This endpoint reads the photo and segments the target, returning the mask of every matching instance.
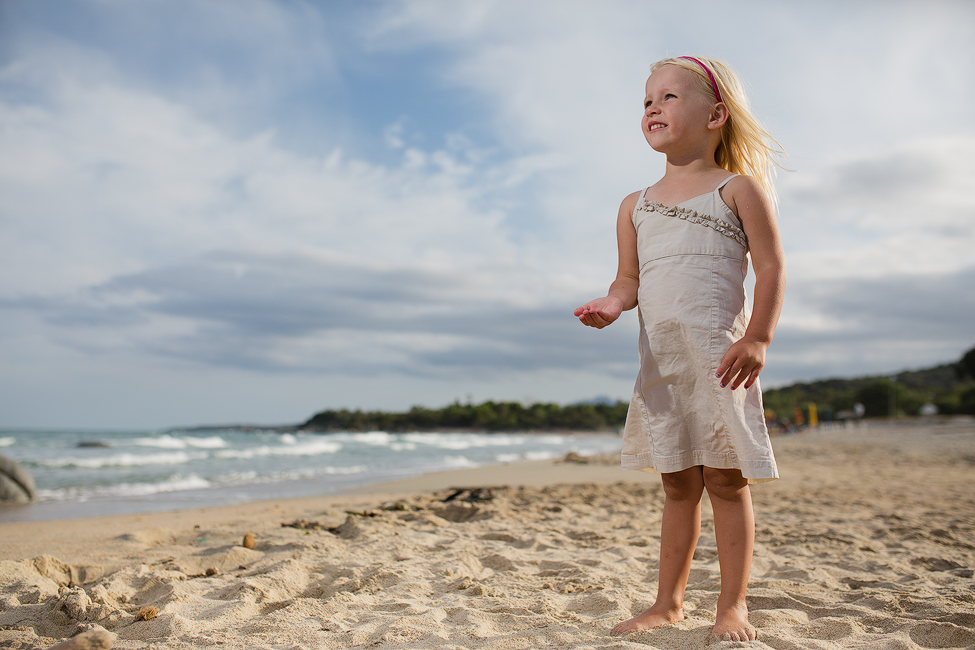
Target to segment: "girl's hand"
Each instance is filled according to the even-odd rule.
[[[621,299],[613,296],[607,296],[592,301],[578,308],[574,311],[574,315],[585,325],[600,329],[606,327],[619,318],[620,315],[623,310],[623,303]]]
[[[730,389],[733,390],[743,383],[746,390],[754,384],[765,365],[767,343],[744,337],[731,346],[720,362],[716,375],[720,382],[721,388],[730,385]]]

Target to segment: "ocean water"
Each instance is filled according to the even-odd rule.
[[[571,451],[584,455],[619,452],[620,440],[614,435],[506,433],[391,433],[381,432],[324,434],[230,429],[147,431],[62,431],[0,430],[0,453],[20,463],[34,477],[40,500],[30,505],[0,507],[0,523],[209,507],[266,499],[335,494],[355,487],[450,469],[560,457]]]

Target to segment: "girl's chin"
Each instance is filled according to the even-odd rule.
[[[665,148],[667,148],[660,145],[655,145],[648,137],[647,141],[651,148],[655,151],[659,153],[666,153]]]
[[[650,146],[654,149],[659,151],[658,147],[665,145],[658,136],[654,133],[644,132],[645,139]]]

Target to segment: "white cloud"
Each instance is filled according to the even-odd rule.
[[[183,106],[157,96],[106,84],[89,84],[82,81],[53,87],[45,104],[0,104],[2,159],[0,163],[0,185],[7,200],[2,208],[7,234],[2,255],[8,268],[32,271],[5,287],[5,293],[60,290],[105,281],[116,273],[129,272],[216,249],[305,249],[331,251],[377,263],[485,264],[489,260],[507,264],[516,257],[499,226],[503,215],[491,205],[490,187],[522,172],[478,167],[464,160],[465,151],[420,151],[400,167],[389,167],[348,156],[336,149],[320,157],[300,156],[279,148],[271,132],[236,140]],[[470,182],[476,171],[483,175],[478,186]]]
[[[925,275],[953,272],[970,266],[975,242],[975,195],[970,190],[970,179],[975,176],[975,163],[970,154],[975,137],[966,136],[949,139],[927,139],[905,143],[892,150],[880,150],[869,156],[849,157],[811,172],[783,178],[783,223],[790,249],[790,272],[803,279],[874,278],[892,274]]]

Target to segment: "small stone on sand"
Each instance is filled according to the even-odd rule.
[[[255,539],[253,534],[247,533],[244,537],[242,542],[242,546],[248,549],[253,549],[255,544]]]

